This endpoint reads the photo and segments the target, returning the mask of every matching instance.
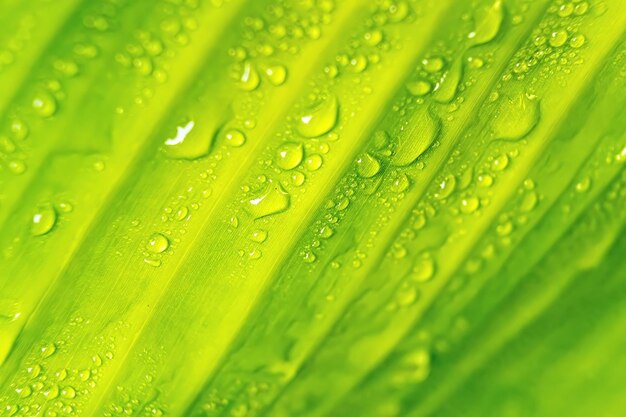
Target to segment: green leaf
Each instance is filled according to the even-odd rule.
[[[454,416],[458,415],[559,416],[617,415],[623,408],[624,324],[626,199],[626,3],[620,0],[253,0],[64,0],[0,1],[0,416]]]

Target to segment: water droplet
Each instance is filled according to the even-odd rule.
[[[322,166],[323,162],[323,158],[318,154],[315,154],[311,155],[306,159],[305,164],[306,168],[310,171],[315,171],[317,170]]]
[[[440,103],[449,103],[455,97],[458,86],[461,80],[463,71],[462,60],[459,58],[452,62],[451,66],[444,72],[434,89],[433,98]]]
[[[589,177],[585,177],[585,178],[578,182],[575,187],[576,191],[580,193],[583,193],[589,190],[591,186],[591,178]]]
[[[488,188],[492,186],[494,181],[492,176],[488,174],[482,174],[478,175],[477,180],[478,185],[484,188]]]
[[[258,73],[256,69],[250,62],[246,62],[243,67],[243,71],[242,72],[239,81],[239,87],[245,91],[253,91],[259,86],[260,82],[260,78]]]
[[[69,386],[66,387],[61,390],[61,396],[68,399],[74,399],[76,396],[76,392],[74,388]]]
[[[383,33],[379,30],[371,30],[373,31],[369,31],[364,34],[364,39],[366,43],[370,46],[377,46],[382,41],[383,37]]]
[[[569,43],[571,47],[577,49],[581,47],[585,44],[586,40],[585,36],[581,34],[576,34],[578,35],[574,35],[570,40]]]
[[[406,86],[407,89],[413,96],[420,97],[424,96],[430,92],[432,87],[428,81],[422,80],[412,81],[407,83]]]
[[[270,183],[266,189],[262,192],[248,201],[246,209],[253,217],[254,219],[258,219],[283,212],[289,208],[290,204],[290,196],[279,183]]]
[[[56,385],[50,385],[43,393],[44,397],[49,400],[52,400],[58,398],[59,394],[59,387]]]
[[[461,212],[465,213],[466,214],[470,214],[476,211],[479,207],[480,203],[477,197],[468,197],[461,200],[461,204],[460,208]]]
[[[410,181],[407,175],[405,174],[400,174],[394,181],[392,184],[392,191],[397,193],[401,193],[408,189],[409,185],[410,185]]]
[[[439,57],[429,57],[431,58],[426,58],[422,60],[422,65],[425,70],[430,73],[434,73],[438,72],[442,70],[444,65],[444,61]]]
[[[494,171],[502,171],[506,169],[509,163],[509,157],[505,154],[501,154],[501,155],[495,158],[492,163],[492,168],[493,166]]]
[[[299,187],[303,185],[306,179],[305,175],[303,173],[299,172],[294,172],[291,176],[291,180],[293,185]]]
[[[448,175],[441,181],[434,195],[435,199],[442,200],[448,197],[452,194],[456,187],[456,178],[452,175]]]
[[[147,251],[154,254],[159,254],[165,252],[169,247],[170,243],[167,237],[160,233],[154,233],[150,238],[146,247]]]
[[[357,159],[356,164],[356,169],[358,175],[364,178],[369,178],[373,177],[379,173],[381,167],[379,161],[369,154],[365,153]]]
[[[520,203],[520,211],[525,212],[529,212],[533,210],[537,205],[538,201],[538,196],[536,192],[532,191],[524,194]]]
[[[319,230],[319,236],[322,238],[327,239],[333,236],[334,232],[334,231],[330,226],[326,225]]]
[[[568,34],[567,32],[563,30],[552,32],[549,39],[549,44],[554,47],[559,47],[565,44],[568,38]]]
[[[397,23],[402,21],[408,16],[409,12],[409,7],[408,3],[404,0],[396,0],[389,5],[388,11],[388,15],[389,21],[393,23]]]
[[[425,349],[418,349],[402,356],[398,364],[398,370],[393,378],[394,382],[399,385],[416,384],[424,381],[429,377],[431,370],[431,360],[429,351]]]
[[[503,8],[501,0],[495,0],[490,6],[475,8],[475,29],[467,35],[470,42],[470,46],[474,46],[484,44],[494,39],[498,33],[502,24],[503,18]]]
[[[50,357],[56,352],[57,348],[55,344],[53,343],[49,343],[43,346],[42,346],[40,350],[42,358],[48,358]]]
[[[276,155],[276,163],[279,168],[286,170],[290,170],[295,168],[300,165],[304,156],[303,144],[298,143],[288,142],[281,145],[278,149]]]
[[[246,137],[244,133],[237,129],[230,129],[224,133],[223,137],[225,142],[228,146],[235,147],[239,147],[246,143]]]
[[[423,254],[416,262],[413,267],[409,275],[411,279],[417,282],[426,282],[430,280],[434,276],[435,270],[435,262],[430,254]]]
[[[41,236],[46,234],[50,232],[54,227],[57,221],[57,214],[55,208],[50,204],[46,204],[39,207],[33,216],[32,219],[30,231],[33,236]]]
[[[339,106],[336,96],[329,96],[299,116],[296,128],[299,134],[307,138],[313,138],[321,136],[333,129],[337,122]]]
[[[540,114],[539,107],[539,101],[534,97],[524,93],[520,93],[512,97],[501,97],[496,103],[496,109],[489,115],[492,120],[491,125],[493,132],[495,138],[503,140],[517,140],[522,138],[529,134],[538,123]]]
[[[265,68],[265,74],[270,82],[274,85],[277,86],[283,85],[287,78],[287,70],[284,66],[280,65],[273,65]]]
[[[46,91],[40,91],[33,99],[32,103],[32,107],[38,115],[45,118],[53,116],[57,110],[57,103],[55,98],[51,94]]]
[[[18,175],[23,174],[26,170],[26,166],[24,162],[19,160],[13,160],[8,163],[8,167],[10,171],[14,174]]]
[[[253,242],[261,243],[265,242],[268,236],[268,234],[265,230],[259,229],[252,231],[250,238]]]
[[[21,309],[20,304],[18,301],[11,299],[0,299],[0,324],[9,322],[13,322],[17,320],[21,315]]]
[[[400,132],[397,137],[398,144],[390,164],[397,166],[406,166],[411,164],[430,147],[436,138],[440,128],[440,123],[431,116],[427,109],[420,109],[413,114],[407,128]]]
[[[213,143],[214,135],[215,131],[201,131],[194,121],[189,121],[176,128],[176,135],[172,138],[166,139],[164,143],[165,146],[164,151],[168,157],[176,159],[196,159],[207,155],[210,151]]]

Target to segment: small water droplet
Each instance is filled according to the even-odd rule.
[[[279,168],[286,170],[290,170],[295,168],[300,165],[304,156],[303,144],[298,143],[288,142],[281,145],[278,149],[276,155],[276,163]]]
[[[407,175],[405,174],[401,174],[393,181],[392,186],[392,191],[396,193],[401,193],[408,189],[409,185],[410,185],[410,181]]]
[[[433,98],[440,103],[450,103],[455,96],[463,74],[463,59],[457,58],[443,74],[433,90]]]
[[[251,233],[250,238],[253,242],[261,243],[265,242],[268,236],[268,233],[264,230],[260,229],[256,229]]]
[[[505,154],[501,154],[501,155],[495,158],[492,163],[492,168],[493,166],[494,171],[502,171],[506,169],[509,163],[509,157]]]
[[[434,260],[431,255],[427,253],[418,258],[411,271],[409,277],[413,280],[417,282],[426,282],[432,279],[435,273],[435,264]]]
[[[379,173],[381,167],[380,162],[368,153],[365,153],[357,159],[356,164],[357,174],[364,178],[370,178],[374,176]]]
[[[313,154],[308,157],[305,162],[305,167],[310,171],[316,171],[321,167],[323,163],[323,159],[321,155],[317,154]]]
[[[284,84],[287,78],[287,69],[282,65],[273,65],[265,68],[265,74],[270,82],[274,85],[277,86]]]
[[[39,207],[33,215],[30,229],[32,236],[41,236],[46,234],[50,232],[54,227],[57,221],[57,212],[51,204],[46,204]]]
[[[337,122],[339,106],[336,96],[329,96],[319,102],[311,108],[304,112],[299,116],[296,128],[299,134],[307,138],[313,138],[321,136],[333,129]]]
[[[460,208],[461,212],[465,213],[466,214],[470,214],[476,211],[479,207],[480,203],[477,197],[468,197],[461,200],[461,204]]]
[[[249,200],[246,209],[253,217],[254,219],[258,219],[283,212],[289,208],[290,202],[290,196],[279,183],[271,183],[260,193]]]
[[[40,350],[42,358],[48,358],[50,357],[56,352],[57,348],[55,344],[53,343],[49,343],[43,346],[42,346]]]
[[[439,200],[442,200],[450,196],[454,191],[456,187],[456,177],[452,175],[448,175],[440,182],[436,192],[435,191],[434,197]]]
[[[425,70],[430,73],[434,73],[438,72],[442,70],[444,66],[444,60],[439,57],[429,57],[431,58],[426,58],[422,60],[422,65]]]
[[[169,247],[170,243],[167,237],[160,233],[154,233],[150,238],[146,247],[147,251],[154,254],[159,254],[165,252]]]
[[[425,96],[427,94],[431,91],[431,85],[428,81],[422,80],[415,81],[407,82],[406,86],[407,90],[414,96],[419,97]]]
[[[244,63],[242,72],[239,80],[239,84],[240,88],[246,91],[253,91],[259,86],[260,82],[260,78],[256,68],[249,62]]]
[[[228,146],[235,147],[240,147],[246,143],[246,137],[244,133],[237,129],[230,129],[225,132],[223,136],[225,142]]]
[[[32,107],[38,115],[45,118],[53,116],[57,110],[57,103],[55,98],[51,94],[46,91],[40,91],[34,96],[32,103]]]

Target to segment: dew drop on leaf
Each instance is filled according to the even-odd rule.
[[[284,170],[290,170],[295,168],[301,164],[304,154],[303,145],[299,143],[288,142],[281,145],[278,149],[276,153],[276,163],[278,167]]]
[[[282,65],[273,65],[265,68],[265,74],[268,80],[275,86],[279,86],[285,83],[287,76],[287,69]]]
[[[166,139],[164,143],[164,151],[167,157],[174,159],[182,159],[193,160],[208,155],[211,149],[215,135],[214,124],[207,124],[201,127],[195,121],[191,120],[177,127],[175,135]]]
[[[381,167],[379,161],[368,153],[365,153],[358,158],[356,162],[357,172],[358,175],[363,178],[370,178],[374,176],[379,173]]]
[[[239,85],[242,90],[247,91],[253,91],[259,86],[260,82],[260,78],[258,73],[256,69],[250,62],[246,62],[243,67],[243,69],[239,79]]]
[[[406,166],[411,164],[431,146],[435,140],[440,129],[440,125],[439,121],[434,119],[427,109],[422,109],[415,112],[411,119],[411,123],[397,135],[397,146],[394,155],[391,160],[391,164],[395,166]]]
[[[283,212],[289,208],[290,204],[290,196],[279,183],[270,183],[263,191],[249,200],[246,206],[246,210],[251,214],[254,219],[259,219],[271,215]]]
[[[304,112],[298,117],[296,129],[299,134],[307,138],[315,138],[323,135],[333,129],[337,122],[339,105],[336,97],[331,95]]]
[[[223,137],[225,142],[228,146],[235,147],[240,147],[246,143],[246,137],[244,133],[237,129],[230,129],[224,133]]]
[[[57,103],[55,98],[51,94],[46,91],[40,91],[34,96],[32,103],[32,107],[38,115],[45,118],[53,116],[57,110]]]
[[[493,112],[491,126],[495,138],[503,140],[517,140],[522,138],[529,134],[538,123],[540,114],[539,106],[539,102],[535,96],[531,96],[525,93],[521,93],[511,97],[500,97],[496,103],[496,107]]]
[[[54,227],[57,221],[57,212],[51,204],[46,204],[39,207],[33,215],[31,223],[30,231],[33,236],[41,236],[46,234],[50,232]]]
[[[475,28],[467,35],[470,42],[470,46],[474,46],[484,44],[494,39],[498,33],[502,24],[503,18],[503,9],[502,0],[494,0],[489,6],[476,8],[474,12]]]
[[[148,252],[155,254],[159,254],[165,252],[169,247],[169,239],[161,233],[154,233],[150,238],[147,244],[146,248]]]
[[[456,177],[452,175],[448,175],[442,179],[438,186],[434,196],[437,200],[442,200],[450,196],[454,191],[456,187]]]

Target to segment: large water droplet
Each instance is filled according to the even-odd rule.
[[[33,236],[41,236],[46,234],[50,232],[54,227],[56,223],[57,219],[57,214],[55,208],[50,204],[46,204],[39,207],[34,214],[32,218],[31,226],[30,231]]]
[[[406,129],[400,132],[397,137],[398,142],[396,150],[391,162],[392,165],[399,166],[406,166],[412,163],[430,147],[436,138],[440,128],[440,123],[430,115],[427,109],[420,109],[414,113]]]
[[[337,124],[339,105],[336,96],[330,96],[318,103],[308,110],[302,113],[298,119],[296,128],[299,134],[305,137],[310,138],[318,137],[330,131]]]
[[[276,163],[279,168],[286,170],[290,170],[295,168],[301,164],[304,154],[303,145],[299,143],[288,142],[281,145],[278,149],[276,155]]]
[[[172,137],[165,140],[164,145],[164,150],[166,155],[171,158],[178,159],[186,159],[193,160],[205,156],[209,154],[214,140],[215,134],[214,126],[206,125],[202,128],[192,120],[181,125],[176,128],[176,134]]]
[[[494,112],[490,112],[491,115],[495,115],[491,123],[494,138],[504,140],[517,140],[527,136],[537,124],[540,116],[539,103],[535,96],[530,96],[524,93],[520,93],[512,97],[501,97],[496,103],[496,107]]]
[[[259,219],[271,215],[283,212],[289,208],[290,202],[290,196],[279,183],[270,183],[268,187],[247,202],[246,209],[255,219]]]
[[[480,45],[488,42],[494,39],[498,33],[501,27],[503,19],[503,9],[502,0],[494,0],[490,6],[476,8],[474,13],[475,27],[473,31],[468,34],[470,46]]]

